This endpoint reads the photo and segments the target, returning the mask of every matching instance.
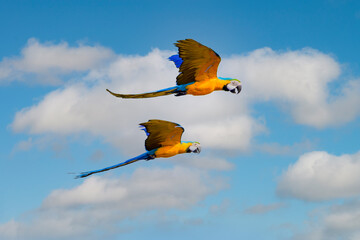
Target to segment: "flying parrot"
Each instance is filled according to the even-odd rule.
[[[145,143],[146,152],[138,156],[118,164],[98,170],[83,172],[75,178],[83,178],[89,176],[93,174],[102,172],[127,165],[135,162],[141,160],[151,160],[157,158],[166,158],[174,156],[178,154],[187,153],[200,153],[201,149],[199,142],[195,142],[181,141],[181,138],[184,131],[183,127],[176,123],[171,122],[162,120],[150,120],[147,122],[139,124],[145,132],[147,136]]]
[[[187,39],[183,40],[179,40],[175,45],[178,49],[178,54],[169,57],[169,60],[173,61],[176,67],[179,68],[179,74],[177,77],[176,86],[160,90],[153,92],[137,94],[122,94],[114,93],[107,89],[108,92],[117,97],[124,98],[148,98],[174,94],[177,96],[187,95],[188,94],[197,96],[212,93],[213,91],[222,90],[237,94],[240,93],[242,86],[240,81],[236,79],[217,77],[217,72],[218,66],[221,60],[220,56],[216,52],[209,48],[192,39]]]

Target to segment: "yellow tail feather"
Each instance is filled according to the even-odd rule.
[[[176,89],[170,89],[162,91],[152,92],[148,93],[136,94],[122,94],[114,93],[107,89],[106,89],[109,93],[116,97],[123,98],[149,98],[168,95],[175,93],[174,90]]]

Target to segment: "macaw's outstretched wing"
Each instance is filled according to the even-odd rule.
[[[165,146],[171,146],[181,142],[181,137],[185,129],[179,125],[179,124],[162,120],[150,120],[146,123],[142,123],[139,125],[143,126],[146,133],[148,137],[145,141],[145,146],[146,150],[150,151],[157,148]]]
[[[169,59],[174,62],[179,69],[180,74],[177,77],[177,85],[185,84],[197,81],[205,81],[211,78],[217,78],[217,69],[219,64],[221,60],[220,56],[214,51],[210,48],[207,47],[192,39],[186,39],[184,40],[180,40],[174,45],[178,47],[179,55],[172,55]]]

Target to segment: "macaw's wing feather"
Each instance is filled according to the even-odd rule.
[[[184,129],[180,125],[175,123],[162,120],[150,120],[146,123],[142,123],[139,125],[143,126],[146,133],[148,137],[145,141],[145,148],[149,151],[160,147],[167,146],[171,146],[181,142],[181,137],[184,131]]]
[[[179,69],[180,74],[177,77],[177,85],[185,84],[197,81],[205,81],[211,78],[217,77],[217,69],[219,64],[221,60],[220,56],[214,51],[212,49],[205,46],[192,39],[186,39],[184,40],[179,40],[175,44],[178,48],[179,52],[179,56],[183,61],[180,66]]]
[[[106,89],[109,93],[116,97],[123,98],[149,98],[168,95],[175,93],[176,93],[177,87],[173,87],[171,88],[163,89],[155,92],[136,94],[120,94],[109,91],[111,90]]]
[[[150,153],[145,153],[140,155],[136,157],[135,157],[123,162],[112,166],[97,170],[85,172],[83,172],[74,178],[83,178],[89,176],[93,174],[102,172],[110,170],[116,168],[124,166],[135,162],[141,160],[148,160],[153,158],[148,154]]]
[[[177,68],[180,68],[181,64],[182,66],[183,61],[178,54],[174,55],[173,55],[168,58],[169,60],[174,62],[174,63]]]

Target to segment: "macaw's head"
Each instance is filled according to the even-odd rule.
[[[200,153],[201,151],[201,147],[199,142],[191,142],[192,144],[188,147],[187,152],[188,153]]]
[[[223,88],[223,90],[228,91],[232,92],[230,93],[239,94],[241,92],[242,86],[241,81],[236,79],[229,79],[230,81],[230,83],[226,84]]]

